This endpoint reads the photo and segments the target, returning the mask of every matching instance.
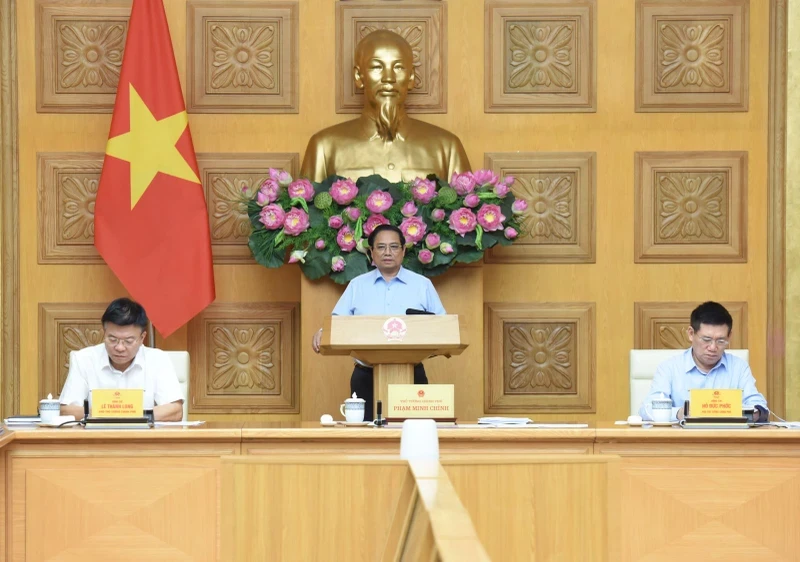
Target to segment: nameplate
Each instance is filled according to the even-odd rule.
[[[386,418],[391,419],[403,419],[424,418],[428,419],[455,418],[454,403],[454,384],[431,384],[425,385],[403,384],[389,384],[388,389],[388,404]]]
[[[690,412],[692,417],[738,417],[742,416],[742,389],[690,389]]]
[[[144,392],[142,389],[97,389],[91,391],[91,409],[90,416],[93,418],[141,418],[144,414],[143,404]]]

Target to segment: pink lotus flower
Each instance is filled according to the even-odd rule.
[[[450,243],[444,242],[442,244],[441,242],[439,249],[442,253],[442,254],[447,255],[451,254],[454,250],[453,246]]]
[[[392,206],[393,200],[389,193],[381,190],[376,190],[369,194],[366,200],[366,206],[369,211],[373,213],[381,213],[387,210]]]
[[[347,207],[344,212],[351,221],[357,221],[361,216],[361,210],[356,207]]]
[[[474,178],[470,172],[460,174],[454,173],[451,178],[450,185],[460,195],[464,196],[474,191],[476,183]]]
[[[515,215],[521,215],[528,209],[528,204],[526,200],[522,199],[516,199],[512,205],[512,213]]]
[[[331,228],[336,229],[341,228],[343,224],[343,220],[341,216],[337,215],[332,215],[328,220],[328,226]]]
[[[515,181],[515,177],[513,176],[506,176],[504,179],[504,183],[505,181],[506,185],[511,186]]]
[[[287,172],[283,170],[279,170],[271,168],[269,169],[270,178],[277,182],[282,187],[287,187],[293,181],[291,175]]]
[[[504,233],[505,237],[511,240],[515,238],[519,235],[518,234],[517,230],[512,227],[507,227],[504,231]]]
[[[310,202],[314,199],[314,189],[310,181],[306,179],[300,179],[291,183],[288,187],[288,193],[291,199],[300,198]]]
[[[301,263],[305,263],[305,256],[307,255],[307,251],[300,250],[296,250],[291,252],[288,263],[295,263],[299,262]]]
[[[484,169],[473,172],[473,177],[477,185],[482,187],[489,185],[494,185],[498,183],[498,177],[493,170],[489,170]]]
[[[259,205],[263,205],[274,202],[278,198],[280,191],[280,186],[276,180],[268,178],[261,185],[257,197],[257,201]]]
[[[363,231],[368,237],[376,227],[383,224],[390,224],[390,222],[385,216],[378,214],[373,214],[368,217],[363,227]]]
[[[436,248],[440,245],[441,240],[439,235],[435,233],[431,233],[426,236],[425,240],[425,244],[428,249],[432,250]]]
[[[506,196],[510,190],[509,186],[504,183],[498,183],[494,188],[494,192],[498,197],[502,198]]]
[[[297,208],[292,208],[286,215],[284,221],[284,230],[287,235],[296,236],[306,231],[309,227],[309,216],[304,210]]]
[[[334,201],[340,205],[348,205],[355,199],[358,194],[358,188],[352,180],[348,179],[342,179],[333,183],[329,191]]]
[[[420,178],[416,178],[411,187],[412,197],[416,200],[423,204],[428,204],[436,195],[436,186],[434,182],[430,180]]]
[[[432,252],[428,249],[424,249],[419,251],[418,255],[418,259],[421,263],[426,264],[430,264],[433,260],[434,256]]]
[[[285,219],[285,213],[281,206],[276,204],[271,204],[262,208],[260,215],[259,220],[264,226],[266,230],[276,230],[282,227]]]
[[[477,194],[473,193],[467,195],[464,200],[464,204],[468,207],[472,208],[477,207],[480,203],[480,199]]]
[[[415,215],[418,211],[417,207],[413,201],[407,201],[403,206],[401,210],[401,214],[406,217],[410,217]]]
[[[317,239],[315,243],[315,248],[320,251],[325,249],[326,248],[326,244],[325,240],[321,239]]]
[[[507,219],[502,214],[500,207],[494,204],[484,204],[479,210],[477,214],[477,220],[484,230],[488,232],[495,231],[503,229],[503,221]]]
[[[463,237],[466,234],[475,230],[477,223],[475,214],[469,208],[462,207],[452,212],[449,219],[449,224],[451,229]]]
[[[342,256],[334,256],[331,261],[331,268],[333,272],[340,272],[345,269],[346,263]]]
[[[446,216],[446,213],[444,209],[437,208],[432,211],[431,216],[432,220],[435,222],[440,222],[444,220]]]
[[[356,242],[354,233],[349,226],[344,226],[338,231],[337,238],[337,242],[339,246],[343,251],[348,252],[352,251],[356,246]]]
[[[406,239],[406,243],[409,245],[415,244],[422,240],[427,230],[427,225],[418,217],[406,217],[401,223],[399,227]]]

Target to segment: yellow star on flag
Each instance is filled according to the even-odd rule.
[[[131,210],[136,205],[158,172],[196,183],[201,183],[195,172],[175,146],[188,125],[188,117],[185,110],[157,121],[132,84],[129,84],[130,98],[129,104],[130,122],[130,132],[108,139],[106,154],[130,162]]]

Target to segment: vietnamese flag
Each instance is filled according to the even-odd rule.
[[[95,244],[100,254],[133,297],[143,304],[152,322],[163,336],[168,336],[213,302],[215,295],[208,214],[193,146],[162,0],[134,0],[109,137],[95,206]]]

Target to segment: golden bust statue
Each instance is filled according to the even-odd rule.
[[[363,88],[366,101],[360,118],[324,129],[311,137],[303,162],[300,175],[314,181],[321,181],[333,174],[355,179],[377,173],[391,181],[409,181],[432,173],[447,181],[454,172],[462,172],[470,169],[468,160],[460,140],[453,134],[441,128],[409,117],[403,105],[413,82],[412,49],[405,39],[392,31],[378,30],[364,37],[358,44],[355,51],[354,77],[359,88]]]

